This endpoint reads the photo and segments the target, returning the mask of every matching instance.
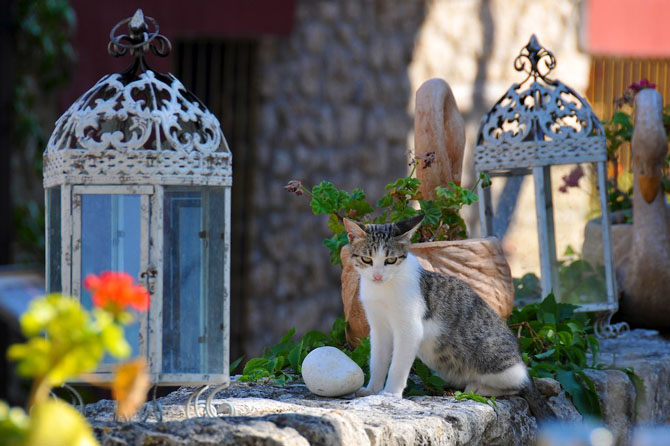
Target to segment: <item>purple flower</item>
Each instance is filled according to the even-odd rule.
[[[301,196],[303,193],[302,186],[303,188],[301,181],[296,180],[292,180],[288,182],[288,184],[283,188],[286,190],[291,193],[295,193],[297,196]]]
[[[567,193],[568,188],[575,187],[579,187],[579,181],[584,175],[584,171],[581,165],[577,165],[568,175],[563,175],[562,179],[564,183],[563,185],[559,187],[559,191],[563,193]]]

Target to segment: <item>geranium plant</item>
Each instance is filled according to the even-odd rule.
[[[104,272],[99,276],[87,276],[84,286],[91,292],[95,308],[89,312],[76,300],[60,294],[52,294],[33,300],[20,319],[21,328],[27,342],[10,346],[7,355],[10,360],[17,362],[17,370],[20,375],[33,381],[28,403],[29,416],[20,408],[10,408],[4,403],[0,404],[0,437],[7,438],[10,445],[24,445],[28,446],[46,444],[76,446],[97,445],[90,426],[80,413],[64,402],[49,397],[52,389],[79,375],[94,371],[106,353],[118,359],[127,358],[132,350],[124,337],[123,326],[133,321],[133,316],[126,310],[129,306],[141,311],[147,311],[149,304],[149,293],[142,287],[134,284],[131,276],[125,273]],[[121,374],[124,380],[128,381],[127,366],[121,365]]]
[[[414,236],[413,243],[421,242],[463,239],[467,237],[466,225],[459,213],[463,206],[475,203],[478,199],[475,191],[481,181],[487,186],[491,181],[486,174],[481,174],[477,181],[470,189],[462,187],[450,182],[444,187],[436,187],[436,199],[424,199],[419,188],[421,181],[413,175],[420,163],[422,168],[430,168],[433,159],[429,155],[425,160],[415,160],[411,163],[412,169],[408,176],[400,178],[385,187],[385,194],[375,202],[376,208],[369,202],[363,190],[355,189],[352,193],[337,189],[331,182],[323,181],[309,189],[297,180],[290,181],[285,189],[299,196],[306,194],[311,198],[310,205],[314,215],[328,215],[328,225],[334,236],[324,240],[324,244],[331,252],[330,259],[333,264],[340,264],[340,252],[342,247],[348,243],[346,232],[342,221],[344,217],[358,222],[381,224],[400,221],[422,213],[424,218],[421,226]]]

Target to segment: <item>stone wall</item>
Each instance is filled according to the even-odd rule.
[[[407,137],[413,125],[407,108],[412,94],[407,68],[412,58],[415,36],[423,20],[425,5],[419,1],[398,2],[393,0],[300,0],[297,7],[295,28],[288,38],[262,40],[259,52],[259,79],[260,101],[254,190],[250,194],[253,201],[248,285],[245,297],[247,320],[246,354],[258,354],[263,347],[277,342],[280,335],[295,325],[300,333],[310,329],[326,329],[343,310],[339,294],[339,266],[330,265],[328,251],[321,243],[329,235],[325,217],[312,216],[308,197],[295,197],[282,188],[289,180],[296,179],[310,186],[325,179],[344,189],[362,188],[374,201],[382,194],[385,184],[406,172]]]

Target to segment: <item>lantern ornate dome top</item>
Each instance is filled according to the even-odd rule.
[[[561,82],[547,77],[556,64],[553,53],[543,48],[534,34],[514,62],[515,70],[527,72],[527,77],[520,83],[515,83],[482,119],[479,129],[474,159],[476,170],[481,171],[536,167],[545,165],[600,161],[606,160],[606,141],[603,127],[586,100],[573,90]]]
[[[44,154],[44,185],[48,187],[65,183],[141,184],[146,183],[206,185],[230,185],[232,181],[232,157],[218,120],[174,75],[157,73],[149,68],[144,57],[148,51],[163,57],[169,54],[171,47],[168,39],[159,34],[158,24],[153,18],[145,17],[155,28],[150,33],[143,12],[139,9],[132,18],[126,19],[115,26],[110,33],[109,53],[116,57],[129,54],[134,58],[131,64],[124,72],[105,76],[83,95],[58,119]],[[128,23],[129,35],[114,36],[116,31],[123,23]]]

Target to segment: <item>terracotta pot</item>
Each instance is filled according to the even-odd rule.
[[[514,289],[510,269],[498,239],[490,237],[455,241],[432,242],[413,244],[410,249],[425,269],[457,277],[471,286],[504,320],[510,315],[514,304]],[[347,340],[352,345],[357,345],[358,339],[369,335],[369,328],[362,305],[359,299],[359,275],[350,260],[350,251],[348,245],[342,248],[341,257],[343,268],[341,277],[342,287],[342,298],[344,306],[345,318],[349,324],[347,330]]]

